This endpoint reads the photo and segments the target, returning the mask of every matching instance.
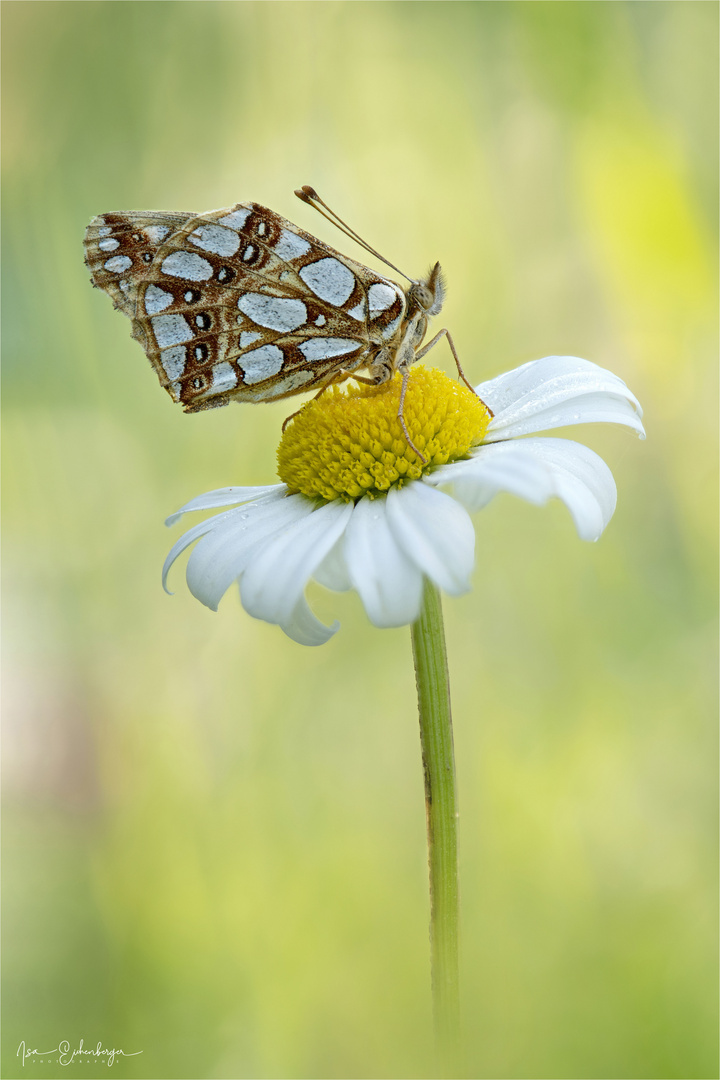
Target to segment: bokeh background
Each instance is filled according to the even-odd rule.
[[[361,233],[413,276],[440,258],[451,286],[443,316],[475,381],[552,352],[581,355],[620,373],[646,406],[647,442],[602,426],[570,431],[604,455],[619,483],[618,513],[598,545],[581,544],[562,505],[541,510],[501,495],[478,518],[474,592],[446,603],[460,792],[464,1009],[469,1077],[717,1077],[715,973],[715,615],[717,3],[210,2],[4,3],[4,608],[5,614],[4,1077],[106,1076],[102,1063],[19,1062],[18,1043],[47,1051],[63,1040],[143,1052],[113,1065],[115,1077],[432,1077],[424,810],[409,632],[371,628],[356,597],[311,590],[314,609],[343,628],[324,648],[304,649],[244,613],[231,593],[214,615],[189,596],[178,567],[173,598],[160,591],[159,568],[173,538],[162,519],[195,494],[227,484],[270,483],[285,404],[234,407],[187,417],[163,394],[127,323],[88,282],[81,241],[89,217],[114,208],[204,210],[254,198],[365,262],[365,257],[291,194],[311,182]],[[443,346],[431,360],[453,371]]]

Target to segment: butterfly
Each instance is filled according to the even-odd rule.
[[[397,370],[403,375],[398,416],[409,445],[424,460],[409,438],[402,413],[409,367],[446,335],[460,374],[468,387],[451,338],[445,328],[421,349],[430,318],[440,312],[446,291],[439,262],[424,279],[409,279],[348,227],[308,185],[294,192],[354,240],[409,281],[406,289],[341,253],[264,206],[249,202],[201,214],[153,211],[104,213],[92,219],[85,233],[85,259],[95,286],[103,289],[132,324],[132,336],[140,342],[167,393],[190,413],[241,401],[271,401],[329,386],[349,378],[374,385],[386,383]]]

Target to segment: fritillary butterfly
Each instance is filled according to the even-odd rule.
[[[141,343],[164,388],[188,413],[242,401],[270,401],[325,387],[350,377],[373,384],[384,384],[396,370],[404,374],[398,416],[410,444],[402,413],[409,367],[446,334],[465,383],[450,335],[443,329],[421,350],[429,319],[441,310],[445,290],[439,262],[424,280],[411,280],[407,289],[340,253],[264,206],[250,202],[201,214],[145,211],[106,213],[93,218],[85,233],[86,260],[94,284],[108,293],[117,308],[131,320],[133,337]],[[340,220],[309,186],[295,192],[360,244],[392,267]]]

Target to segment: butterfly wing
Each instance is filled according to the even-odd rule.
[[[85,261],[91,272],[93,284],[107,292],[113,300],[115,306],[131,319],[135,316],[137,289],[163,242],[194,214],[148,212],[117,212],[96,216],[90,223],[85,232]]]
[[[150,264],[145,260],[134,287],[134,335],[142,343],[163,387],[190,412],[217,406],[232,400],[269,401],[322,386],[341,371],[353,371],[367,365],[379,348],[394,335],[406,312],[406,298],[399,286],[339,253],[260,204],[247,203],[209,213],[179,218],[176,227],[157,248]],[[140,269],[137,257],[125,274]]]

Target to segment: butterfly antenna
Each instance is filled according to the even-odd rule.
[[[294,191],[297,197],[310,205],[342,232],[407,280],[412,283],[412,279],[373,248],[352,229],[320,198],[315,189],[308,185]]]

